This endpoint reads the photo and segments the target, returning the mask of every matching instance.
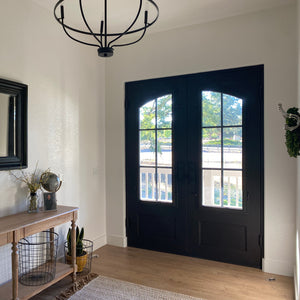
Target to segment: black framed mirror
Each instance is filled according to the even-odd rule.
[[[6,170],[22,168],[27,168],[27,112],[28,90],[28,86],[24,84],[3,79],[0,78],[0,170]]]

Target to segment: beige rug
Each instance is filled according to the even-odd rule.
[[[106,277],[102,276],[99,276],[90,282],[75,294],[68,299],[73,300],[197,300],[201,299],[199,298],[191,297],[186,295],[170,292],[164,290],[156,289],[148,287]]]

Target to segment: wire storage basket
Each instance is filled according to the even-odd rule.
[[[76,249],[77,254],[76,255],[77,273],[79,273],[82,275],[86,275],[90,273],[91,271],[92,260],[93,248],[93,242],[89,240],[83,238],[82,242],[83,246],[80,250],[80,252],[83,252],[82,255],[78,256],[79,249]],[[70,254],[68,251],[68,242],[65,242],[65,260],[67,264],[72,264],[71,252]]]
[[[43,285],[49,282],[54,279],[56,271],[57,248],[58,246],[58,234],[52,231],[48,230],[49,231],[43,231],[37,234],[21,239],[18,244],[19,254],[19,282],[24,285],[31,286]]]

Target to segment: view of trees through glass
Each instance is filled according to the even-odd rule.
[[[201,140],[202,144],[202,203],[204,206],[221,207],[239,209],[243,209],[242,192],[242,116],[243,100],[233,96],[221,93],[210,91],[202,91],[202,136]],[[139,109],[139,133],[140,199],[144,201],[149,201],[172,202],[172,95],[166,95],[156,99],[150,100]]]
[[[172,95],[166,95],[150,101],[149,101],[139,109],[139,126],[140,140],[139,144],[140,148],[140,199],[144,201],[151,201],[172,202]]]
[[[222,207],[239,209],[243,209],[242,192],[242,112],[243,100],[230,95],[211,91],[203,91],[202,94],[202,185],[202,202],[203,206]]]

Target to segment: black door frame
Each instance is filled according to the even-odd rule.
[[[173,192],[174,204],[156,203],[145,203],[139,200],[135,202],[129,200],[128,190],[133,188],[136,199],[139,199],[139,187],[138,180],[132,176],[132,169],[139,169],[138,160],[135,154],[140,152],[136,147],[134,151],[129,151],[129,145],[132,145],[134,140],[140,140],[134,133],[138,124],[134,123],[130,117],[126,113],[125,117],[126,154],[126,229],[129,246],[139,247],[162,251],[175,253],[192,256],[198,255],[189,251],[189,241],[185,238],[189,231],[189,225],[185,225],[179,238],[183,245],[179,248],[170,240],[158,247],[153,246],[153,241],[146,242],[137,239],[139,234],[139,209],[153,210],[159,210],[163,214],[165,210],[173,208],[175,217],[188,219],[190,213],[191,205],[183,207],[178,202],[178,198],[182,194],[186,194],[192,191],[189,186],[186,191],[182,185],[178,187],[174,186],[174,181],[185,181],[190,180],[190,174],[193,170],[189,161],[187,166],[188,157],[185,162],[173,160]],[[148,102],[144,99],[150,100],[161,95],[162,89],[165,93],[172,93],[176,100],[176,105],[180,105],[184,102],[186,97],[189,97],[188,92],[182,92],[179,87],[182,84],[187,84],[188,80],[196,80],[197,76],[201,76],[217,74],[230,74],[238,71],[245,72],[259,71],[261,75],[259,79],[261,83],[257,110],[257,114],[259,129],[259,141],[260,161],[258,162],[260,170],[259,188],[260,206],[260,232],[257,243],[260,245],[260,264],[250,266],[261,267],[262,259],[264,256],[264,161],[264,142],[263,83],[263,65],[254,66],[192,74],[164,78],[152,79],[126,83],[125,88],[125,108],[126,112],[132,110],[131,98],[133,89],[136,94],[141,96],[142,102]],[[188,130],[181,121],[175,126],[174,130]],[[135,210],[134,215],[136,216],[132,217],[132,210]],[[182,113],[187,114],[184,107]],[[182,146],[178,143],[179,151]],[[177,143],[175,136],[174,145]],[[145,93],[145,86],[147,86],[147,90]],[[135,166],[131,163],[135,161]],[[179,178],[181,176],[186,178]]]

